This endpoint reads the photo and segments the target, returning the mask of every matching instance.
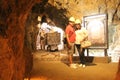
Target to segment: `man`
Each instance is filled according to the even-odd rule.
[[[77,68],[75,64],[73,64],[73,60],[72,59],[74,51],[74,47],[75,37],[75,33],[74,26],[75,18],[74,17],[70,17],[69,20],[69,21],[68,25],[67,25],[65,30],[67,42],[67,50],[69,62],[69,66],[72,68]]]
[[[48,21],[46,15],[43,15],[41,19],[41,23],[40,34],[40,41],[41,49],[44,50],[45,50],[46,40],[45,34],[50,32],[51,27],[48,25]]]

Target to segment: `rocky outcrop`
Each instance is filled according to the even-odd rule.
[[[34,4],[41,1],[42,0],[23,0],[19,1],[13,0],[1,0],[0,3],[1,7],[0,5],[0,80],[23,80],[25,71],[25,64],[26,62],[23,54],[24,54],[23,50],[24,46],[24,38],[25,30],[24,28],[25,24],[28,14],[29,13],[31,9]],[[30,52],[29,53],[30,55]]]
[[[114,21],[115,20],[119,20],[120,16],[119,17],[120,12],[119,14],[120,10],[120,1],[118,0],[53,0],[48,2],[50,3],[50,4],[58,8],[59,9],[66,9],[67,11],[66,15],[67,17],[72,16],[76,17],[74,18],[78,18],[82,19],[83,16],[87,16],[97,14],[101,14],[105,13],[108,14],[108,20],[110,23]]]

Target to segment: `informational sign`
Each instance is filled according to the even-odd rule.
[[[98,14],[98,15],[84,16],[83,20],[84,26],[87,30],[88,32],[88,40],[90,40],[92,44],[93,45],[88,48],[100,48],[107,49],[108,47],[108,34],[107,29],[108,31],[107,24],[107,15],[105,14]]]

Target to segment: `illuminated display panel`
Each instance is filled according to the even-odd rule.
[[[92,46],[88,48],[100,48],[107,49],[108,47],[108,42],[107,29],[108,31],[107,24],[107,15],[105,14],[100,14],[98,15],[84,16],[83,19],[84,27],[87,29],[88,33],[88,41],[89,39],[92,43]]]

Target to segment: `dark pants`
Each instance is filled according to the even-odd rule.
[[[79,54],[80,62],[81,64],[85,64],[86,63],[85,60],[85,54],[84,56],[85,47],[84,49],[83,47],[81,51],[81,46],[80,44],[75,44],[76,47]]]

